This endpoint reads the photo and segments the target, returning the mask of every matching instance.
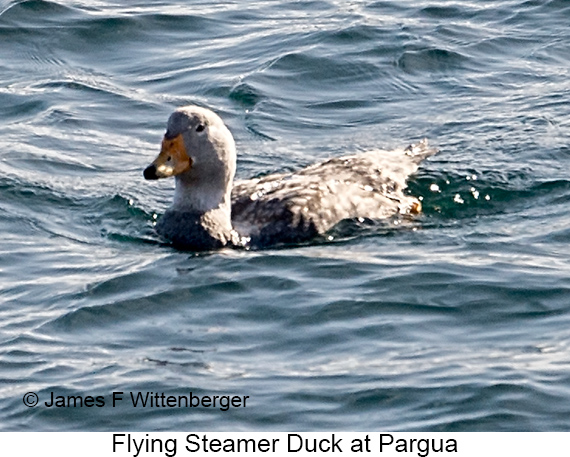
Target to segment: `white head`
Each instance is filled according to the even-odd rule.
[[[177,109],[169,118],[160,154],[144,171],[144,178],[151,180],[176,176],[176,188],[173,209],[184,211],[203,213],[220,207],[229,212],[231,201],[231,189],[236,167],[235,143],[231,134],[219,116],[207,109],[196,106],[185,106]]]

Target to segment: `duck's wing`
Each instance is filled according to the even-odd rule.
[[[236,182],[232,192],[232,224],[241,235],[251,237],[253,245],[267,245],[279,242],[297,242],[309,239],[318,234],[323,234],[343,219],[359,218],[382,219],[398,214],[409,214],[419,211],[420,205],[417,199],[403,193],[408,177],[415,172],[423,159],[435,153],[424,141],[404,149],[389,151],[375,150],[359,154],[334,158],[293,173],[274,174],[257,179]]]

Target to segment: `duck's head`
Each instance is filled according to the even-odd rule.
[[[236,165],[235,143],[231,134],[219,116],[207,109],[196,106],[186,106],[176,110],[169,118],[160,154],[144,171],[144,176],[148,181],[176,176],[177,188],[174,206],[205,211],[212,209],[223,203],[229,204],[229,198]]]

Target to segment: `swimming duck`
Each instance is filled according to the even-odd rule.
[[[377,150],[334,158],[318,163],[296,172],[274,174],[254,179],[234,182],[236,166],[236,149],[233,137],[220,117],[208,109],[196,106],[186,106],[177,109],[169,118],[160,154],[143,172],[147,180],[175,177],[175,190],[173,204],[156,223],[157,233],[178,247],[193,250],[211,250],[226,246],[245,246],[262,247],[283,243],[302,242],[323,234],[342,220],[356,218],[383,219],[398,215],[413,215],[422,209],[418,199],[404,193],[407,178],[416,171],[421,160],[437,152],[424,140],[418,144],[391,151]]]

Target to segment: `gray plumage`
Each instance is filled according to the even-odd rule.
[[[147,180],[176,175],[176,188],[174,204],[157,223],[157,232],[177,246],[195,250],[214,249],[227,245],[264,247],[282,243],[303,242],[325,233],[342,220],[355,218],[384,219],[400,214],[405,216],[419,212],[421,205],[416,198],[404,193],[408,177],[417,171],[419,163],[437,151],[427,146],[426,140],[406,148],[389,151],[377,150],[335,158],[315,164],[296,172],[269,175],[261,178],[239,181],[232,185],[235,168],[235,145],[229,131],[217,115],[207,109],[191,106],[178,109],[170,118],[161,154],[144,172]],[[175,170],[185,168],[178,164],[168,165],[169,152],[165,150],[165,143],[178,135],[182,136],[190,167],[179,173]]]

